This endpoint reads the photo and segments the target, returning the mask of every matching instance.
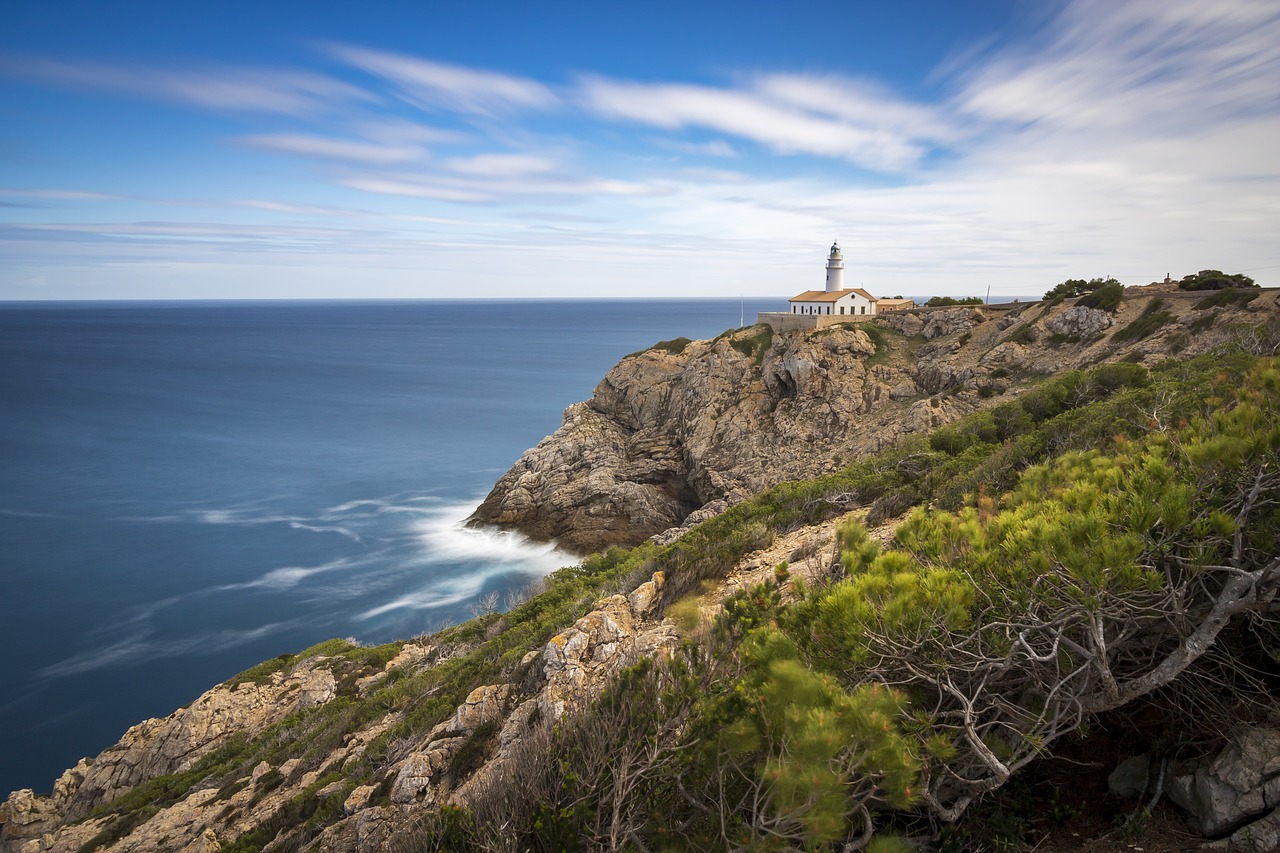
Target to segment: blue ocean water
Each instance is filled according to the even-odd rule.
[[[564,407],[587,396],[618,358],[661,339],[710,337],[783,300],[606,300],[215,303],[0,303],[0,653],[5,677],[0,695],[0,794],[21,786],[47,791],[63,768],[110,745],[134,722],[172,712],[208,688],[255,663],[336,636],[372,643],[421,634],[467,618],[478,596],[515,589],[573,559],[515,536],[464,530],[459,524],[518,455],[557,427]]]

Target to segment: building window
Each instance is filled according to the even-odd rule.
[[[860,309],[860,314],[861,314],[865,315],[866,311],[866,310],[865,306],[861,306]]]

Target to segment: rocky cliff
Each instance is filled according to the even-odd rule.
[[[623,359],[607,374],[590,399],[567,408],[561,428],[531,449],[501,478],[471,519],[472,523],[508,527],[584,552],[637,541],[697,522],[780,481],[814,476],[913,433],[921,433],[1019,393],[1038,376],[1112,360],[1159,361],[1172,355],[1189,356],[1204,352],[1275,311],[1277,294],[1265,291],[1246,304],[1205,305],[1206,294],[1156,293],[1134,287],[1114,312],[1066,302],[919,310],[886,315],[866,324],[773,334],[764,325],[732,331],[710,341],[667,342]]]

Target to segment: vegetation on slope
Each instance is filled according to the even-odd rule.
[[[591,709],[523,748],[511,780],[493,784],[474,801],[475,811],[431,819],[414,842],[431,849],[862,849],[894,849],[890,829],[914,813],[954,822],[973,803],[1097,714],[1150,700],[1192,711],[1215,706],[1229,687],[1237,715],[1268,693],[1258,674],[1278,638],[1274,623],[1261,618],[1280,585],[1280,426],[1280,368],[1240,357],[1225,371],[1202,362],[1136,387],[1050,418],[1019,436],[1035,435],[1050,421],[1068,415],[1075,426],[1053,431],[1066,447],[1090,434],[1104,448],[1065,450],[1026,470],[998,497],[980,487],[954,511],[918,507],[882,553],[855,522],[841,528],[841,573],[828,584],[806,590],[780,565],[776,581],[730,599],[722,619],[693,638],[669,665],[636,667]],[[760,519],[782,520],[783,488],[763,497],[729,529],[768,528]],[[1194,738],[1208,734],[1190,712],[1174,729]],[[958,428],[961,435],[983,434],[972,420]]]
[[[327,654],[340,686],[338,699],[298,712],[251,741],[235,740],[186,773],[147,783],[167,803],[195,787],[231,788],[262,759],[274,765],[296,756],[313,769],[349,735],[391,712],[399,721],[340,771],[317,779],[316,790],[340,779],[344,790],[321,801],[305,791],[269,828],[243,836],[236,849],[255,850],[289,827],[287,849],[297,849],[341,816],[341,799],[359,783],[380,786],[372,804],[386,801],[390,769],[478,685],[524,682],[525,655],[591,609],[593,602],[664,570],[668,605],[699,589],[776,535],[868,506],[873,523],[916,507],[935,507],[906,526],[920,542],[945,542],[933,550],[906,544],[892,554],[872,555],[852,529],[843,535],[850,584],[886,585],[875,611],[917,613],[885,635],[905,649],[918,639],[965,649],[962,632],[980,626],[973,643],[992,643],[990,602],[1010,603],[949,561],[954,555],[1070,541],[1077,534],[1109,539],[1115,519],[1098,516],[1089,528],[1057,526],[1031,512],[1041,502],[1023,468],[1094,447],[1115,448],[1097,457],[1070,457],[1075,468],[1129,471],[1130,459],[1148,459],[1162,435],[1171,447],[1243,448],[1235,433],[1196,437],[1215,411],[1275,411],[1265,369],[1254,393],[1267,397],[1261,403],[1238,393],[1254,359],[1239,353],[1146,369],[1128,363],[1057,375],[1019,398],[816,480],[783,484],[710,520],[670,545],[614,549],[551,575],[544,590],[505,614],[491,614],[429,638],[436,649],[429,668],[396,670],[365,697],[355,692],[355,678],[377,672],[402,644],[360,650],[334,640],[298,657],[268,661],[232,681],[265,679],[317,653]],[[670,666],[645,665],[630,674],[589,713],[530,739],[519,765],[533,775],[481,797],[474,814],[447,811],[422,830],[421,843],[544,849],[607,848],[644,839],[644,845],[737,843],[822,845],[861,838],[888,815],[936,801],[940,809],[963,810],[961,799],[930,788],[952,769],[977,790],[988,784],[980,759],[933,684],[831,661],[821,645],[837,640],[804,628],[850,595],[839,585],[801,593],[800,603],[782,605],[790,584],[784,567],[776,583],[731,602],[724,620],[693,639]],[[983,718],[972,724],[998,739],[977,737],[1007,770],[1049,743],[1045,733]],[[118,837],[160,803],[149,796],[119,800],[94,814],[116,816],[99,843]],[[1137,574],[1106,596],[1150,596],[1146,532],[1138,531]],[[1184,560],[1222,539],[1227,509],[1203,515],[1195,504],[1190,520],[1206,529]],[[1165,458],[1170,484],[1216,471]],[[1067,493],[1077,485],[1056,463],[1033,476]],[[1137,541],[1126,533],[1100,563],[1130,555]],[[1252,449],[1236,451],[1222,471],[1257,462]],[[485,833],[500,817],[511,829],[506,842]],[[1012,575],[998,589],[1019,589]],[[1098,710],[1081,699],[1082,715]],[[1043,541],[1022,531],[1042,530]]]

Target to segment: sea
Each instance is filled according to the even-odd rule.
[[[338,636],[368,645],[417,636],[469,619],[483,599],[504,598],[575,558],[515,534],[467,529],[462,522],[521,453],[558,427],[564,407],[585,398],[618,359],[666,338],[708,338],[785,304],[781,299],[134,302],[0,303],[0,762],[0,797],[19,787],[46,793],[62,770],[114,743],[129,726],[149,717],[163,717],[255,663]]]

